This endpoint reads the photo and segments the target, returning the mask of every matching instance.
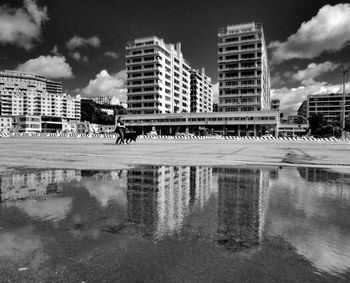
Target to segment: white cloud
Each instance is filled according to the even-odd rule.
[[[45,220],[56,221],[63,220],[71,210],[72,204],[72,199],[69,197],[63,197],[59,198],[50,198],[43,200],[39,201],[35,200],[28,200],[14,204],[14,206],[28,214],[30,217],[37,218]]]
[[[77,48],[86,46],[99,47],[101,42],[97,35],[89,38],[85,38],[76,35],[70,39],[67,43],[66,45],[69,50],[72,50]]]
[[[80,52],[76,51],[77,52],[73,52],[71,55],[72,58],[77,61],[81,61],[86,62],[88,61],[88,57],[86,55],[82,55]]]
[[[66,58],[63,56],[50,56],[52,55],[44,56],[42,55],[34,59],[31,59],[26,62],[22,64],[18,65],[17,70],[33,73],[45,76],[49,78],[69,78],[73,77],[72,69],[68,63],[66,62]]]
[[[127,90],[125,86],[126,84],[126,70],[123,70],[115,74],[109,74],[106,70],[102,70],[99,74],[96,75],[95,79],[89,81],[89,85],[82,89],[83,94],[90,97],[99,96],[114,96],[118,97],[120,101],[126,101],[126,96]]]
[[[115,52],[110,51],[106,51],[105,53],[104,51],[104,56],[109,57],[116,59],[118,58],[118,54]]]
[[[296,87],[297,88],[289,88],[285,87],[277,89],[271,89],[271,99],[280,99],[281,105],[281,111],[287,115],[292,115],[296,113],[302,101],[306,99],[308,95],[312,95],[332,93],[337,93],[342,92],[342,84],[335,85],[324,82],[315,82],[309,85]],[[349,92],[350,88],[350,81],[346,83],[346,91]]]
[[[308,85],[313,84],[315,83],[314,79],[324,73],[334,70],[340,66],[340,64],[335,64],[331,62],[327,61],[326,62],[318,64],[314,63],[310,63],[307,67],[306,69],[299,70],[294,74],[292,76],[293,80],[300,81],[302,85]]]
[[[219,82],[216,83],[212,85],[213,97],[213,101],[214,103],[218,103],[219,101]]]
[[[116,202],[124,208],[127,204],[127,199],[126,195],[127,185],[121,182],[114,180],[105,181],[102,185],[100,181],[88,180],[83,182],[84,187],[87,189],[90,195],[96,198],[96,199],[102,207],[106,207],[112,200]]]
[[[6,5],[0,6],[0,43],[7,44],[13,44],[25,48],[27,51],[33,47],[35,41],[39,40],[41,35],[41,28],[44,22],[48,20],[47,11],[47,7],[39,7],[34,0],[24,0],[24,7],[17,9],[9,7]]]
[[[277,41],[271,42],[269,46],[272,50],[272,63],[280,63],[280,62],[292,59],[299,58],[309,59],[314,58],[326,51],[333,52],[341,50],[350,40],[350,4],[338,4],[334,6],[328,5],[323,6],[318,12],[318,14],[308,21],[302,23],[300,27],[296,33],[289,36],[287,40],[283,42]]]

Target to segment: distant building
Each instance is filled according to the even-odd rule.
[[[197,70],[192,70],[191,73],[191,112],[213,112],[213,93],[212,89],[211,78],[205,74],[205,69],[202,67],[201,71]]]
[[[112,109],[107,109],[101,108],[101,112],[103,112],[109,115],[113,115],[112,116],[114,115],[114,110]]]
[[[1,115],[12,116],[22,115],[43,116],[62,117],[60,118],[80,120],[80,96],[75,97],[75,98],[67,94],[62,94],[62,83],[52,81],[42,76],[33,74],[15,71],[0,71],[0,103]]]
[[[13,130],[17,132],[36,132],[40,133],[42,129],[41,126],[41,118],[40,116],[28,115],[18,115],[13,117]]]
[[[173,44],[168,44],[162,39],[154,37],[139,38],[127,44],[126,49],[127,53],[126,57],[127,75],[127,95],[128,113],[133,114],[149,114],[172,113],[190,112],[190,66],[184,58],[181,49],[181,43]]]
[[[307,107],[307,102],[308,104],[307,100],[304,100],[301,104],[298,110],[298,116],[308,118]]]
[[[0,116],[0,133],[3,132],[9,132],[13,130],[13,118],[10,116]]]
[[[92,100],[98,104],[105,105],[119,105],[121,104],[120,100],[116,97],[114,96],[110,97],[106,96],[98,96],[100,97],[95,97],[91,98]]]
[[[219,108],[218,107],[218,103],[213,103],[213,112],[218,112]]]
[[[290,115],[288,116],[287,117],[287,124],[298,124],[299,122],[299,116],[295,115]]]
[[[324,118],[329,122],[336,121],[341,121],[342,117],[343,101],[343,95],[339,93],[330,93],[332,94],[314,95],[309,95],[307,98],[307,118],[314,114],[323,114]],[[346,103],[345,116],[346,118],[350,117],[350,95],[348,92],[345,96]]]
[[[219,41],[218,44],[219,100],[219,112],[257,111],[270,109],[270,75],[268,65],[267,54],[262,24],[252,22],[251,23],[232,25],[220,29],[218,36]]]
[[[275,110],[279,111],[280,109],[280,100],[278,99],[271,99],[271,110]]]

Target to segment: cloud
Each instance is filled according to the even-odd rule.
[[[341,50],[350,40],[350,4],[338,4],[334,6],[328,5],[323,6],[318,12],[318,14],[308,21],[302,23],[300,27],[296,33],[289,36],[287,40],[283,42],[277,41],[271,42],[269,46],[272,50],[272,56],[271,63],[275,63],[277,64],[283,61],[299,58],[300,59],[309,59],[314,58],[326,51],[333,52]]]
[[[84,38],[76,35],[70,39],[67,43],[66,45],[69,50],[74,50],[74,49],[86,46],[99,47],[101,42],[97,35],[89,38]]]
[[[75,53],[74,51],[71,55],[72,58],[77,61],[81,61],[86,62],[88,61],[88,57],[85,55],[81,55],[81,53],[77,51]]]
[[[213,97],[213,101],[214,103],[218,103],[219,99],[219,82],[216,83],[212,85]]]
[[[110,202],[114,201],[123,207],[126,207],[127,201],[126,192],[127,188],[126,183],[123,187],[123,183],[119,183],[118,181],[114,180],[105,180],[102,185],[100,180],[88,180],[83,182],[83,186],[87,189],[90,195],[96,198],[99,203],[101,207],[106,207]]]
[[[96,75],[95,79],[89,81],[89,85],[82,89],[83,94],[90,97],[99,96],[116,96],[121,101],[126,101],[126,96],[127,90],[125,86],[127,77],[126,74],[126,70],[123,70],[115,74],[109,74],[106,70],[102,70],[101,72]]]
[[[71,210],[72,206],[72,199],[69,197],[62,197],[60,198],[50,198],[43,200],[26,200],[26,201],[13,204],[15,206],[22,211],[23,211],[33,218],[36,219],[55,221],[63,220]]]
[[[118,54],[115,52],[109,51],[107,51],[103,53],[104,56],[109,57],[116,59],[118,58]]]
[[[49,78],[69,78],[73,77],[72,69],[68,63],[66,62],[66,58],[63,56],[50,56],[52,55],[44,56],[42,55],[34,59],[31,59],[26,62],[22,64],[18,65],[17,70],[27,72],[33,73],[45,76]]]
[[[24,6],[18,9],[12,8],[6,5],[0,6],[0,43],[7,44],[13,44],[26,49],[27,50],[31,49],[34,45],[34,42],[39,40],[41,35],[41,29],[44,22],[48,20],[47,12],[47,8],[45,7],[42,8],[38,6],[34,0],[24,0]]]
[[[7,258],[12,260],[17,263],[25,262],[30,258],[29,262],[26,266],[34,271],[36,271],[41,267],[43,263],[48,261],[49,257],[45,254],[44,249],[44,244],[40,236],[34,233],[34,228],[31,226],[27,226],[17,229],[12,229],[4,232],[0,232],[0,258]]]
[[[293,80],[300,81],[302,85],[307,85],[315,83],[314,79],[324,73],[335,70],[336,69],[341,65],[339,64],[335,64],[331,62],[327,61],[326,62],[318,64],[314,63],[310,63],[307,67],[306,69],[299,70],[294,74],[292,76]]]
[[[307,99],[307,95],[312,95],[332,93],[337,93],[342,92],[342,85],[340,84],[335,85],[324,82],[313,82],[315,83],[304,86],[300,86],[295,88],[289,88],[285,87],[277,89],[271,89],[271,99],[280,99],[281,105],[281,111],[287,115],[291,115],[296,114],[299,107],[303,100]],[[346,91],[348,92],[350,89],[350,81],[346,83]]]

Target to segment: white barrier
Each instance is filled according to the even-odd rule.
[[[190,136],[182,135],[178,136],[168,135],[139,135],[138,139],[168,139],[186,140],[190,139],[205,140],[221,140],[244,141],[278,141],[285,142],[283,141],[310,142],[329,142],[333,143],[338,142],[350,142],[349,138],[344,139],[342,138],[338,139],[333,137],[327,138],[301,137],[278,137],[278,138],[271,136],[256,137],[246,136]],[[80,134],[68,133],[64,134],[52,133],[8,133],[0,132],[0,137],[4,137],[8,138],[13,136],[43,137],[80,138],[109,139],[115,139],[119,136],[116,134]]]

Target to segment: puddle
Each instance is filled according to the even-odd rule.
[[[233,167],[145,166],[141,166],[127,170],[105,171],[81,170],[15,170],[0,175],[1,200],[0,207],[0,281],[97,281],[142,282],[166,281],[177,282],[240,281],[350,281],[350,176],[317,168],[239,166]]]

